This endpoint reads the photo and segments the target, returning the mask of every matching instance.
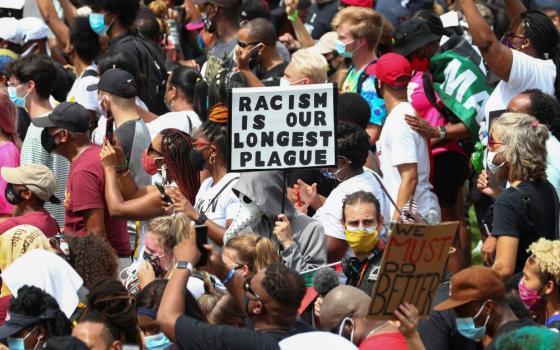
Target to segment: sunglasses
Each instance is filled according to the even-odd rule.
[[[154,149],[153,145],[150,143],[149,147],[148,145],[147,153],[150,154],[155,154],[159,156],[163,157],[163,154],[160,152]]]
[[[248,47],[249,46],[253,46],[259,44],[259,42],[256,42],[244,43],[240,41],[237,41],[237,45],[240,47],[244,49]]]

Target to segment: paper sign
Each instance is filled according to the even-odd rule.
[[[318,167],[334,167],[336,162],[336,122],[335,113],[337,92],[334,84],[315,84],[298,86],[251,88],[233,88],[230,97],[229,137],[230,143],[229,172]]]
[[[443,278],[445,271],[450,249],[459,226],[459,222],[449,222],[437,225],[394,224],[389,241],[385,249],[378,278],[373,289],[367,318],[382,320],[394,320],[393,312],[405,302],[415,305],[422,317],[429,314],[435,293]]]

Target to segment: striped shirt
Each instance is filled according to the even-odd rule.
[[[53,204],[49,202],[45,203],[45,208],[56,220],[60,227],[64,227],[64,217],[65,215],[64,204],[66,183],[68,176],[70,164],[67,159],[57,154],[46,152],[41,143],[41,133],[43,129],[35,126],[31,123],[28,128],[26,136],[21,149],[21,165],[32,164],[39,164],[47,166],[53,171],[57,186],[56,197],[62,202],[59,204]]]

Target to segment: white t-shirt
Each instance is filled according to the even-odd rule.
[[[93,111],[99,112],[97,90],[91,91],[87,91],[87,89],[90,85],[97,84],[100,79],[96,76],[90,75],[83,77],[85,72],[98,70],[94,64],[87,67],[81,75],[77,77],[75,81],[67,95],[67,102],[74,102],[78,103],[87,109]]]
[[[374,173],[365,167],[363,173],[350,178],[342,182],[332,191],[323,204],[316,212],[313,218],[319,221],[323,226],[325,234],[338,239],[345,240],[344,227],[341,222],[342,218],[343,199],[348,195],[360,191],[371,192],[379,201],[382,215],[387,223],[390,221],[390,202],[386,197],[378,182],[374,177]],[[385,234],[385,231],[380,234]]]
[[[160,116],[154,120],[147,124],[152,139],[159,133],[163,130],[169,128],[175,128],[184,131],[192,136],[192,131],[197,128],[201,125],[201,121],[197,114],[193,111],[181,111],[179,112],[169,112],[165,114]]]
[[[195,200],[195,209],[200,212],[204,212],[207,217],[215,223],[225,228],[227,219],[232,219],[236,216],[239,206],[239,200],[232,190],[233,186],[237,183],[240,174],[234,173],[228,173],[217,183],[213,186],[213,180],[210,176],[202,182]]]
[[[505,110],[508,104],[513,97],[528,89],[539,89],[547,94],[554,95],[555,91],[554,85],[556,77],[556,68],[554,63],[551,59],[547,60],[538,59],[516,50],[511,50],[513,58],[510,76],[508,82],[500,81],[490,96],[485,106],[485,119],[484,126],[481,122],[481,131],[488,131],[488,127],[489,115],[491,111]],[[481,139],[484,139],[486,135],[481,135]]]
[[[414,199],[418,206],[419,211],[422,216],[427,217],[430,210],[434,210],[440,218],[440,209],[436,195],[432,191],[432,186],[429,181],[430,167],[429,153],[427,140],[415,131],[411,129],[405,120],[405,114],[415,115],[415,111],[411,104],[407,102],[401,102],[393,108],[389,114],[383,127],[377,147],[383,179],[389,193],[395,202],[397,201],[401,178],[397,165],[417,163],[418,181],[414,195]],[[391,207],[391,218],[394,213],[395,209]]]
[[[548,181],[554,186],[560,198],[560,141],[553,135],[549,132],[549,137],[546,142],[547,158],[547,165],[546,172]]]

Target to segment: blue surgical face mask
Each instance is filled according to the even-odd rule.
[[[22,338],[16,338],[8,337],[7,341],[8,343],[8,348],[11,350],[25,350],[24,339]]]
[[[36,326],[22,338],[8,337],[7,340],[8,344],[8,348],[11,350],[25,350],[25,340],[29,335],[33,333],[37,326]],[[40,342],[38,341],[35,345],[34,350],[38,346]]]
[[[10,99],[14,105],[18,107],[25,108],[26,104],[26,97],[27,97],[29,93],[27,93],[22,97],[18,96],[17,93],[17,88],[23,85],[22,83],[21,85],[17,86],[9,86],[8,89],[8,94]]]
[[[475,324],[475,320],[480,315],[486,304],[486,301],[474,317],[457,318],[456,323],[458,332],[465,337],[477,342],[481,342],[486,332],[486,326],[490,317],[490,313],[487,317],[485,321],[483,326],[477,328]]]
[[[100,36],[105,35],[113,23],[116,18],[111,21],[111,23],[107,25],[105,23],[105,14],[101,13],[92,12],[89,16],[89,23],[91,28],[94,32]]]
[[[345,58],[350,58],[353,56],[353,52],[351,51],[347,51],[346,48],[347,45],[352,43],[354,41],[353,40],[348,43],[345,43],[338,39],[336,39],[335,44],[335,48],[338,54]]]
[[[150,336],[146,336],[144,339],[144,344],[147,350],[161,350],[165,349],[171,345],[172,345],[171,341],[162,333],[158,333],[158,334]]]

